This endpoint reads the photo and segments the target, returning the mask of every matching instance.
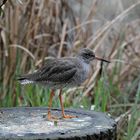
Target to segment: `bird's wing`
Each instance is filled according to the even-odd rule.
[[[36,81],[36,80],[41,78],[41,74],[42,76],[44,72],[45,75],[46,72],[50,70],[52,64],[56,65],[56,63],[55,59],[49,59],[47,60],[46,61],[46,65],[42,67],[36,71],[30,74],[26,74],[19,76],[18,80],[25,80],[25,79],[29,80]]]
[[[72,61],[62,60],[64,61],[60,60],[56,60],[58,61],[54,61],[50,62],[45,66],[41,69],[39,70],[40,72],[38,78],[37,77],[36,81],[43,81],[56,82],[61,83],[68,82],[75,74],[77,70],[75,65]]]

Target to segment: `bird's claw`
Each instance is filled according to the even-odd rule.
[[[49,121],[54,121],[59,119],[57,117],[52,115],[48,115],[48,117],[47,117]]]
[[[53,120],[54,121],[59,119],[55,116],[54,116],[50,114],[52,113],[48,112],[47,117],[48,120],[51,121]],[[46,118],[46,114],[45,116],[42,117],[45,118]]]
[[[61,116],[65,119],[78,118],[78,116],[65,115]]]

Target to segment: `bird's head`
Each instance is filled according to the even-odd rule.
[[[95,54],[92,50],[88,48],[84,48],[83,50],[82,48],[78,55],[79,57],[83,59],[86,63],[90,63],[91,61],[95,59],[106,62],[110,63],[110,61],[104,59],[99,57],[95,56]]]

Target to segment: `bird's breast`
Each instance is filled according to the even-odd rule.
[[[77,72],[74,78],[75,84],[79,86],[80,85],[88,78],[90,71],[90,65],[85,63],[81,63],[78,67],[79,67]]]
[[[81,79],[82,77],[83,82],[88,78],[90,71],[90,65],[89,64],[85,64],[84,62],[83,66],[82,75]]]

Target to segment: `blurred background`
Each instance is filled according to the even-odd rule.
[[[103,57],[111,61],[111,63],[107,64],[95,61],[92,64],[92,72],[90,78],[80,87],[68,89],[64,89],[63,93],[64,103],[65,107],[78,108],[82,108],[88,110],[93,110],[105,112],[111,114],[118,123],[118,140],[140,140],[140,0],[60,0],[1,0],[0,3],[0,79],[0,107],[33,106],[47,106],[50,90],[36,85],[29,85],[23,86],[16,80],[19,75],[32,72],[43,65],[49,57],[55,57],[74,56],[81,48],[86,47],[91,48],[98,56]],[[53,102],[53,107],[60,107],[57,94]]]

